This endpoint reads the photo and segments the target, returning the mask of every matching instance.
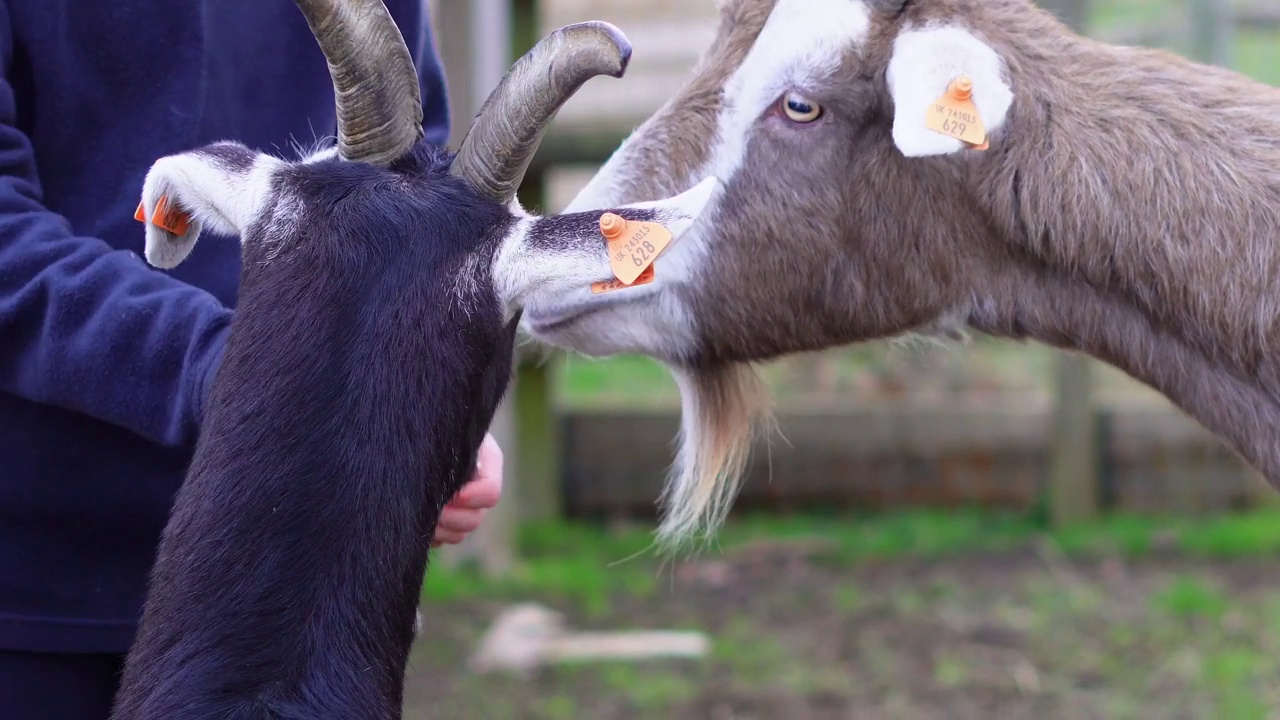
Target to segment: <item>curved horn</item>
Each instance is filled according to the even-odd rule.
[[[631,44],[619,29],[609,23],[594,21],[565,26],[549,35],[518,60],[484,103],[460,147],[451,169],[453,175],[464,180],[483,195],[505,205],[514,196],[548,124],[564,103],[588,80],[597,75],[620,77],[624,74],[631,56]]]
[[[411,56],[400,31],[381,0],[294,0],[306,19],[327,61],[335,92],[339,153],[343,159],[386,166],[403,156],[422,136],[422,109],[417,73]]]

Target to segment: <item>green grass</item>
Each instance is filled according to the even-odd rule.
[[[712,546],[696,551],[701,558],[713,558],[755,541],[822,540],[826,549],[817,552],[816,561],[851,564],[907,558],[935,558],[983,552],[1006,551],[1044,542],[1067,556],[1116,556],[1138,560],[1157,550],[1201,558],[1274,557],[1280,555],[1280,510],[1266,509],[1207,518],[1165,518],[1119,515],[1058,531],[1048,531],[1031,516],[969,509],[965,510],[915,510],[870,516],[811,515],[775,517],[757,515],[734,519],[723,528]],[[424,587],[424,597],[435,602],[475,597],[513,597],[531,594],[578,603],[589,614],[605,612],[612,592],[643,598],[655,595],[662,580],[661,556],[648,529],[610,531],[591,523],[569,522],[527,525],[520,530],[521,563],[509,577],[488,580],[470,567],[433,566]],[[1185,587],[1170,597],[1171,607],[1193,601]],[[857,603],[856,589],[848,589],[848,603]]]
[[[678,390],[668,371],[656,361],[640,356],[622,356],[596,360],[575,356],[568,356],[556,361],[556,384],[561,402],[573,405],[623,405],[628,407],[663,406],[678,401]]]
[[[546,669],[530,677],[472,676],[462,672],[434,691],[454,709],[441,717],[658,718],[705,717],[708,707],[725,703],[751,717],[801,716],[805,707],[872,707],[901,717],[980,716],[957,705],[996,692],[1007,709],[1019,703],[1039,717],[1275,717],[1280,701],[1280,591],[1249,574],[1267,575],[1280,557],[1280,511],[1271,509],[1199,520],[1117,516],[1061,531],[1049,531],[1033,517],[970,510],[898,512],[878,515],[734,518],[697,566],[706,569],[722,556],[738,575],[722,590],[683,578],[674,594],[664,587],[672,567],[655,561],[647,529],[613,531],[586,523],[554,523],[524,528],[521,568],[509,578],[489,581],[467,568],[432,567],[426,586],[437,634],[419,653],[418,670],[434,684],[455,667],[504,601],[538,601],[565,613],[573,627],[692,629],[708,633],[713,651],[703,660],[642,663],[577,663]],[[762,565],[745,547],[789,542],[804,541],[808,559],[795,576],[786,562]],[[915,558],[942,559],[935,563],[908,564]]]
[[[1163,590],[1152,597],[1153,610],[1182,618],[1200,617],[1218,620],[1230,609],[1230,601],[1222,592],[1198,578],[1190,576],[1179,576]]]

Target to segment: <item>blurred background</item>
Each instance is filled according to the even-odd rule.
[[[422,605],[426,624],[410,670],[406,716],[442,718],[809,718],[1056,717],[1280,718],[1280,498],[1223,446],[1161,397],[1104,365],[1041,347],[974,337],[968,344],[880,343],[791,358],[764,368],[778,406],[778,431],[757,447],[748,480],[716,545],[692,556],[663,559],[651,547],[655,511],[679,423],[676,386],[659,364],[629,356],[600,362],[523,347],[517,383],[496,427],[507,457],[504,503],[467,545],[434,553]],[[591,18],[621,26],[635,47],[625,80],[594,79],[564,108],[539,152],[521,194],[527,208],[561,210],[623,137],[679,88],[716,29],[715,0],[447,0],[433,5],[458,133],[514,58],[555,27]],[[1280,83],[1280,3],[1261,0],[1067,0],[1041,3],[1087,34],[1118,43],[1154,46],[1235,69],[1271,84]],[[704,644],[684,657],[547,657],[522,669],[480,672],[467,661],[501,634],[512,608],[524,602],[557,614],[563,627],[529,626],[514,635],[543,636],[542,651],[581,632],[684,631]],[[636,636],[631,643],[660,654],[661,642]]]

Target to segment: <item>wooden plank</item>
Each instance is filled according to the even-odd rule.
[[[1272,0],[1265,2],[1255,2],[1233,8],[1234,22],[1237,28],[1243,28],[1251,30],[1275,30],[1280,29],[1280,2]]]
[[[559,440],[559,425],[554,406],[554,369],[559,353],[548,348],[528,346],[530,351],[519,353],[514,403],[517,420],[517,453],[520,458],[521,481],[519,491],[520,521],[543,521],[559,518],[563,504],[561,485],[561,448]],[[548,29],[544,30],[539,22],[540,3],[533,0],[513,0],[512,57],[519,57],[536,44]],[[545,213],[554,210],[547,208],[547,166],[531,164],[519,194],[523,205],[533,211]]]
[[[1064,24],[1077,30],[1086,27],[1088,15],[1090,9],[1089,4],[1086,0],[1037,0],[1036,4],[1047,10],[1054,13]]]
[[[594,78],[564,105],[548,134],[572,138],[583,132],[592,133],[607,126],[613,136],[624,133],[657,110],[687,79],[702,52],[713,40],[719,16],[712,0],[647,0],[641,3],[630,0],[543,0],[538,5],[537,18],[541,35],[566,24],[590,20],[604,20],[617,25],[627,36],[633,46],[633,55],[624,79]],[[618,144],[615,139],[608,151]]]
[[[1054,362],[1054,407],[1048,478],[1051,523],[1058,527],[1091,519],[1097,514],[1100,491],[1098,455],[1090,360],[1082,355],[1058,352]],[[1067,25],[1081,32],[1085,29],[1090,8],[1087,0],[1039,0],[1038,4],[1052,12]]]
[[[544,521],[559,518],[562,513],[563,495],[561,485],[561,459],[560,424],[554,408],[553,378],[556,363],[554,359],[543,362],[526,362],[521,365],[517,381],[515,405],[517,432],[516,456],[520,458],[520,482],[518,490],[520,521]]]
[[[952,507],[971,505],[1028,510],[1034,506],[1051,458],[1053,406],[986,403],[982,407],[913,405],[830,412],[786,408],[777,415],[779,433],[755,447],[736,509],[760,508],[775,511],[805,508],[881,509],[909,505]],[[1220,441],[1171,405],[1113,407],[1108,457],[1116,510],[1168,513],[1182,502],[1193,512],[1221,511],[1251,504],[1250,474]],[[674,410],[574,410],[563,414],[567,508],[574,516],[607,517],[619,514],[651,515],[672,459],[680,415]],[[1181,498],[1171,491],[1179,479],[1187,482]],[[615,443],[625,435],[625,447]]]
[[[1232,63],[1233,37],[1235,33],[1235,24],[1231,3],[1227,0],[1190,0],[1193,57],[1203,62],[1229,68]]]
[[[1093,519],[1097,515],[1100,491],[1096,418],[1093,402],[1092,361],[1084,355],[1060,352],[1054,356],[1054,406],[1048,480],[1051,523],[1057,528]]]

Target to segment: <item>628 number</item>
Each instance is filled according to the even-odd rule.
[[[654,251],[654,247],[650,241],[646,240],[641,245],[632,251],[631,258],[635,266],[642,267],[652,258]]]

